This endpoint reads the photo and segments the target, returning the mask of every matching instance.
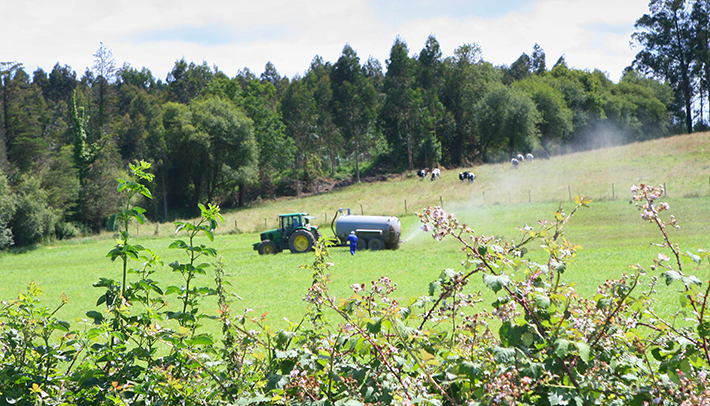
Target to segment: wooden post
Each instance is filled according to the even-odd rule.
[[[444,205],[443,204],[443,199],[441,195],[440,196],[440,206],[443,210]]]
[[[483,200],[483,205],[487,204],[486,203],[485,196],[485,192],[486,191],[482,192]]]
[[[569,200],[573,200],[571,198],[571,188],[568,184],[568,190]]]
[[[235,224],[235,231],[239,230],[238,229],[238,224],[236,218],[234,222]]]
[[[364,215],[364,210],[362,204],[360,204],[361,210],[361,214]]]
[[[663,185],[664,189],[664,197],[667,197],[667,191],[666,184],[664,181]]]
[[[267,218],[265,218],[264,221],[264,228],[268,227],[267,226]]]
[[[529,203],[531,203],[531,192],[530,188],[528,192],[529,196]]]
[[[404,202],[405,214],[407,214],[407,201],[405,198]]]
[[[615,198],[615,192],[614,183],[612,183],[612,200],[616,199]]]

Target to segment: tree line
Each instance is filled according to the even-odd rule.
[[[482,49],[475,43],[460,45],[451,56],[444,56],[433,34],[418,53],[413,53],[402,38],[395,39],[385,64],[371,57],[363,61],[349,44],[333,64],[316,55],[305,72],[290,79],[281,75],[270,61],[259,76],[245,68],[231,77],[216,66],[178,60],[164,81],[154,76],[148,68],[136,69],[127,63],[118,68],[110,49],[102,44],[94,55],[94,65],[79,77],[71,67],[57,63],[49,73],[39,68],[30,76],[18,62],[0,64],[0,246],[32,244],[52,235],[62,238],[103,228],[108,214],[115,211],[119,196],[112,185],[130,161],[146,160],[153,165],[156,181],[150,186],[154,199],[145,215],[160,222],[195,214],[198,203],[217,202],[226,208],[283,195],[294,195],[313,188],[323,179],[360,179],[374,174],[400,172],[422,167],[462,167],[505,160],[518,153],[553,154],[656,138],[695,129],[686,125],[689,116],[695,128],[705,126],[704,118],[690,115],[677,80],[649,70],[665,49],[655,49],[646,20],[656,18],[674,2],[651,1],[651,13],[639,19],[634,39],[645,47],[616,84],[604,72],[570,68],[562,55],[549,69],[543,48],[538,45],[509,65],[496,66],[482,59]],[[706,89],[700,62],[695,62],[689,72],[698,89]],[[705,5],[695,5],[691,14],[695,20]]]

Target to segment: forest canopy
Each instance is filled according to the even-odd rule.
[[[69,66],[57,62],[51,71],[26,72],[21,62],[0,62],[0,246],[33,244],[48,238],[63,238],[102,229],[119,201],[113,183],[131,162],[149,161],[156,176],[150,187],[154,200],[145,215],[158,222],[195,214],[198,203],[215,202],[226,208],[242,206],[252,201],[314,190],[323,180],[359,180],[364,176],[436,167],[453,168],[506,160],[522,152],[545,156],[669,136],[708,128],[706,113],[710,88],[710,41],[707,2],[651,0],[648,13],[637,20],[632,40],[640,51],[616,84],[602,71],[571,69],[562,55],[550,66],[540,44],[508,65],[496,66],[482,59],[482,49],[475,43],[461,44],[450,56],[443,55],[436,37],[430,36],[417,54],[402,38],[395,38],[387,61],[361,58],[351,46],[345,45],[339,58],[331,63],[316,55],[303,75],[283,77],[270,61],[259,76],[246,68],[231,75],[210,64],[177,60],[165,79],[156,78],[148,68],[137,69],[127,63],[118,68],[111,50],[102,43],[94,55],[94,65],[80,76]]]

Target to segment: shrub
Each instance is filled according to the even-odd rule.
[[[13,233],[16,245],[23,246],[34,244],[54,235],[54,228],[56,220],[56,215],[48,205],[46,193],[41,189],[39,181],[34,178],[25,178],[20,183],[15,193],[15,212],[13,217],[9,224]]]
[[[709,287],[683,268],[708,272],[708,251],[684,252],[669,240],[665,227],[678,225],[674,217],[664,220],[670,206],[658,201],[662,190],[644,185],[632,188],[642,219],[658,227],[662,239],[649,276],[639,264],[615,280],[607,280],[590,299],[580,296],[565,280],[567,265],[580,247],[569,241],[563,230],[575,213],[591,202],[579,196],[569,215],[561,206],[551,220],[518,228],[518,239],[507,241],[476,235],[452,214],[433,206],[419,214],[424,228],[436,241],[451,237],[460,243],[465,256],[461,270],[447,269],[431,283],[423,296],[400,303],[392,298],[398,284],[384,276],[369,283],[352,284],[352,296],[337,298],[330,292],[329,255],[322,239],[316,247],[313,265],[306,266],[314,279],[304,298],[310,308],[302,320],[281,331],[273,331],[249,310],[232,315],[222,262],[206,263],[218,254],[212,247],[194,244],[194,237],[202,233],[212,241],[220,215],[216,205],[200,206],[202,217],[194,223],[176,222],[180,237],[169,246],[188,255],[168,265],[185,283],[164,288],[153,277],[162,260],[152,251],[131,241],[129,230],[130,221],[143,222],[143,209],[129,205],[134,194],[151,195],[139,181],[148,179],[146,163],[131,167],[132,180],[119,180],[119,189],[126,197],[124,207],[110,221],[120,236],[108,257],[123,264],[122,279],[102,278],[94,285],[102,291],[98,304],[106,308],[87,312],[87,318],[75,328],[56,318],[57,311],[41,307],[37,297],[42,291],[32,284],[26,293],[0,307],[0,391],[4,402],[20,404],[78,404],[249,405],[253,404],[394,405],[426,404],[437,405],[710,405],[710,345]],[[661,319],[653,310],[660,283],[681,284],[679,321]],[[490,313],[479,309],[483,296],[464,291],[473,276],[480,276],[487,287],[497,294]],[[200,308],[199,297],[216,295],[219,310],[217,318]],[[202,323],[217,319],[223,331],[220,340],[203,332]],[[548,255],[538,263],[528,258],[527,247],[538,244]],[[200,286],[209,269],[214,271],[214,286]]]
[[[68,222],[59,222],[55,224],[55,237],[60,240],[71,239],[82,235],[82,233],[78,227],[74,223]]]
[[[4,174],[0,171],[0,250],[14,244],[12,232],[8,225],[14,214],[16,209],[15,204],[15,198],[8,184],[7,179]]]

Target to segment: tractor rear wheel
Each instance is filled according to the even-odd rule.
[[[300,229],[293,232],[289,238],[289,248],[292,253],[303,253],[312,250],[315,243],[314,235],[304,229]]]
[[[372,251],[376,251],[381,250],[384,248],[384,243],[381,239],[377,238],[372,238],[368,243],[368,249]]]
[[[265,255],[274,254],[278,252],[276,245],[273,241],[269,240],[264,240],[259,243],[259,244],[257,248],[260,255]]]

